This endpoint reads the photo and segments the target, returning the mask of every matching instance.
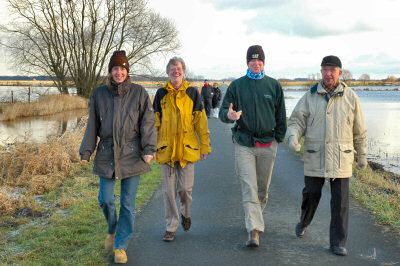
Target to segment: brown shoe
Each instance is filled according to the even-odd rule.
[[[181,221],[182,219],[181,223],[184,230],[185,231],[189,231],[189,230],[191,226],[191,219],[189,216],[188,218],[184,217],[181,213]]]
[[[166,231],[164,235],[163,240],[169,242],[174,240],[174,238],[175,232]]]
[[[124,264],[127,263],[128,259],[127,258],[126,252],[124,250],[120,249],[117,249],[115,250],[114,263],[120,264]]]
[[[249,234],[249,238],[247,242],[246,241],[246,246],[249,247],[258,247],[259,245],[259,231],[257,230],[252,230]]]
[[[114,251],[114,247],[115,233],[113,234],[107,234],[105,241],[105,248],[106,252],[110,252]]]

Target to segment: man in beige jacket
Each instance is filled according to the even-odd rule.
[[[357,169],[363,169],[367,167],[366,150],[366,131],[364,118],[360,103],[356,93],[343,82],[339,81],[342,71],[342,65],[339,58],[331,55],[323,58],[321,65],[322,80],[311,88],[299,101],[294,109],[288,122],[288,128],[286,136],[289,141],[289,148],[297,152],[300,148],[299,139],[303,136],[305,137],[303,158],[304,164],[305,186],[302,193],[303,195],[300,221],[296,226],[295,232],[298,237],[303,237],[307,227],[311,222],[319,203],[321,192],[325,179],[329,179],[331,188],[331,212],[330,235],[330,249],[334,254],[343,256],[347,255],[346,243],[348,231],[349,195],[349,179],[352,175],[352,164],[355,156]]]

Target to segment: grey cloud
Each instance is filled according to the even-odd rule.
[[[259,16],[247,22],[250,33],[259,32],[277,32],[281,34],[298,36],[310,38],[338,35],[357,32],[374,31],[375,28],[364,23],[360,22],[342,29],[338,28],[330,28],[315,21],[309,17],[301,17],[289,14],[283,19],[277,19],[278,16],[270,14],[260,14]]]
[[[366,63],[374,63],[374,65],[378,65],[388,67],[396,67],[398,73],[400,70],[400,60],[397,59],[392,57],[391,56],[384,53],[380,53],[376,55],[369,55],[371,54],[363,55],[362,55],[356,58],[352,63],[354,65],[362,65]]]
[[[229,9],[248,10],[253,10],[269,8],[274,8],[282,6],[288,4],[286,3],[294,2],[294,0],[249,0],[245,1],[241,0],[203,0],[204,2],[208,2],[213,4],[214,5],[216,9],[221,10]]]

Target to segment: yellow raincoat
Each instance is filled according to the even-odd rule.
[[[200,154],[210,154],[211,150],[207,118],[202,104],[200,95],[197,89],[189,86],[188,81],[184,81],[178,90],[175,90],[169,80],[164,87],[157,90],[153,105],[156,119],[157,143],[156,161],[162,164],[166,163],[173,167],[174,162],[180,161],[181,167],[185,167],[187,162],[197,162],[200,158]]]

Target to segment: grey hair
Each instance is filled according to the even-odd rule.
[[[170,68],[170,66],[176,64],[174,63],[180,62],[182,65],[183,70],[186,74],[186,66],[184,60],[181,58],[176,56],[172,58],[171,58],[168,63],[166,68],[166,72],[168,75]]]

